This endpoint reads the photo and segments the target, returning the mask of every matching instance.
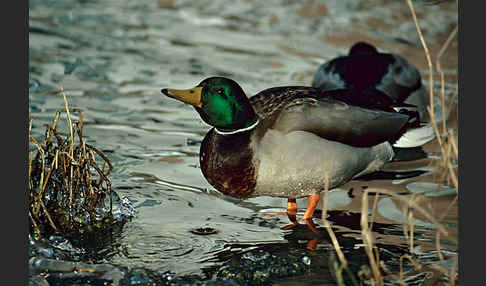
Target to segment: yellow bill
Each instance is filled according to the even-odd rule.
[[[185,90],[171,89],[162,89],[162,93],[163,93],[170,97],[177,99],[181,101],[192,105],[201,108],[202,106],[201,97],[202,87],[196,87],[194,88]]]

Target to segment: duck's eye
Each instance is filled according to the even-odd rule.
[[[219,95],[224,98],[225,98],[227,97],[225,92],[223,88],[218,88],[216,91],[218,95]]]

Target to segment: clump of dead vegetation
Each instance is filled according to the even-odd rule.
[[[45,124],[45,137],[41,142],[32,136],[32,119],[29,125],[29,140],[34,150],[29,153],[28,179],[30,232],[37,238],[41,239],[53,233],[58,233],[68,237],[76,237],[97,231],[110,229],[115,223],[124,222],[114,218],[113,213],[114,204],[119,207],[119,198],[111,188],[111,182],[108,176],[112,169],[112,165],[106,156],[95,147],[87,143],[83,138],[83,115],[82,110],[69,108],[64,91],[61,90],[66,107],[55,114],[52,124]],[[58,130],[62,123],[61,116],[65,113],[68,132],[64,137]],[[75,113],[77,120],[72,119]]]
[[[429,73],[428,81],[430,100],[429,113],[439,147],[440,158],[435,165],[438,169],[437,174],[440,184],[454,187],[456,191],[455,197],[451,202],[448,208],[444,210],[443,217],[435,217],[420,205],[420,199],[416,195],[409,196],[395,193],[389,190],[372,188],[366,189],[362,197],[361,208],[361,234],[365,251],[369,261],[369,265],[363,265],[359,273],[350,273],[347,261],[329,223],[326,219],[327,186],[325,190],[322,220],[330,236],[340,262],[334,265],[338,285],[344,285],[342,275],[348,275],[354,285],[384,285],[386,280],[401,285],[407,285],[407,278],[403,272],[404,265],[408,263],[418,272],[426,268],[436,270],[442,274],[441,281],[450,285],[455,285],[458,279],[457,272],[458,253],[453,256],[453,261],[450,267],[445,267],[431,260],[421,260],[415,254],[416,238],[414,234],[414,217],[418,214],[434,225],[436,229],[435,241],[437,258],[442,263],[446,259],[441,248],[441,240],[445,237],[457,246],[457,238],[450,234],[447,228],[441,223],[444,217],[453,205],[457,203],[459,194],[458,177],[458,147],[457,128],[448,127],[446,112],[450,112],[453,108],[457,109],[457,105],[453,104],[454,98],[450,104],[446,104],[444,75],[440,62],[442,56],[458,33],[457,25],[451,33],[436,56],[435,68],[441,83],[440,94],[434,91],[434,71],[430,53],[421,31],[415,12],[414,7],[411,0],[406,0],[411,12],[427,61]],[[380,258],[379,253],[372,230],[378,201],[381,196],[388,196],[403,204],[402,214],[404,218],[402,226],[404,236],[408,245],[408,253],[401,255],[399,261],[399,273],[392,271]],[[436,115],[433,107],[436,100],[441,100],[442,121],[436,122]],[[373,204],[370,209],[369,197],[374,195]]]

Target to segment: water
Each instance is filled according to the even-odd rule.
[[[329,254],[332,247],[328,237],[316,237],[302,229],[287,231],[279,229],[289,221],[282,212],[286,202],[282,199],[263,197],[243,201],[221,195],[206,182],[200,171],[198,157],[200,142],[209,128],[192,108],[162,95],[160,88],[190,88],[206,77],[217,75],[230,77],[239,82],[249,96],[268,87],[283,85],[310,85],[313,73],[322,62],[345,53],[355,41],[366,40],[376,44],[379,49],[398,52],[418,66],[425,80],[428,76],[427,64],[408,7],[404,1],[307,1],[303,3],[282,0],[262,1],[185,0],[133,1],[34,1],[29,1],[29,107],[34,137],[40,138],[44,131],[42,124],[51,122],[56,110],[64,107],[61,88],[65,90],[71,107],[83,109],[85,140],[105,153],[115,167],[111,177],[113,190],[129,199],[137,211],[136,218],[125,226],[116,247],[106,250],[104,263],[162,274],[211,276],[227,260],[254,249],[273,253],[268,245],[299,252],[301,265],[313,264],[316,260],[304,249],[311,239],[318,239],[316,253]],[[436,141],[424,146],[429,158],[390,164],[388,171],[427,170],[425,174],[410,179],[378,180],[353,182],[329,194],[328,218],[339,238],[346,242],[348,259],[357,265],[367,263],[360,239],[359,216],[364,188],[380,187],[399,193],[418,196],[425,207],[438,216],[449,206],[445,219],[452,238],[457,237],[457,206],[454,189],[441,188],[442,196],[430,195],[439,179],[432,165],[439,156]],[[457,22],[457,7],[449,1],[435,7],[416,3],[418,16],[431,51],[435,56]],[[402,229],[402,203],[382,195],[377,205],[376,242],[383,246],[408,248]],[[434,254],[436,227],[418,213],[414,213],[415,236],[418,256],[443,264]],[[443,56],[442,68],[446,75],[446,95],[452,101],[457,89],[457,41]],[[303,278],[334,281],[327,274],[313,268],[313,278],[307,272],[292,276],[281,283],[301,283]],[[447,264],[457,255],[457,244],[443,240],[441,247],[449,252]],[[426,279],[418,275],[413,281],[420,282]],[[301,199],[297,204],[304,207],[307,200]]]

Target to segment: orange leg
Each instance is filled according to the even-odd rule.
[[[297,207],[296,200],[295,198],[288,198],[288,200],[286,208],[288,214],[296,215],[297,211]]]
[[[317,229],[312,220],[313,214],[319,200],[320,196],[319,194],[314,194],[309,196],[308,201],[308,206],[301,220],[305,221],[309,229],[315,233],[319,233],[321,232]]]
[[[298,225],[297,218],[296,220],[297,208],[296,199],[294,198],[288,198],[288,200],[286,208],[287,215],[289,219],[292,223],[288,225],[283,226],[281,229],[286,230],[290,229]]]
[[[307,220],[312,219],[312,217],[318,202],[320,197],[320,194],[312,194],[314,195],[310,195],[308,199],[308,206],[301,220]]]

